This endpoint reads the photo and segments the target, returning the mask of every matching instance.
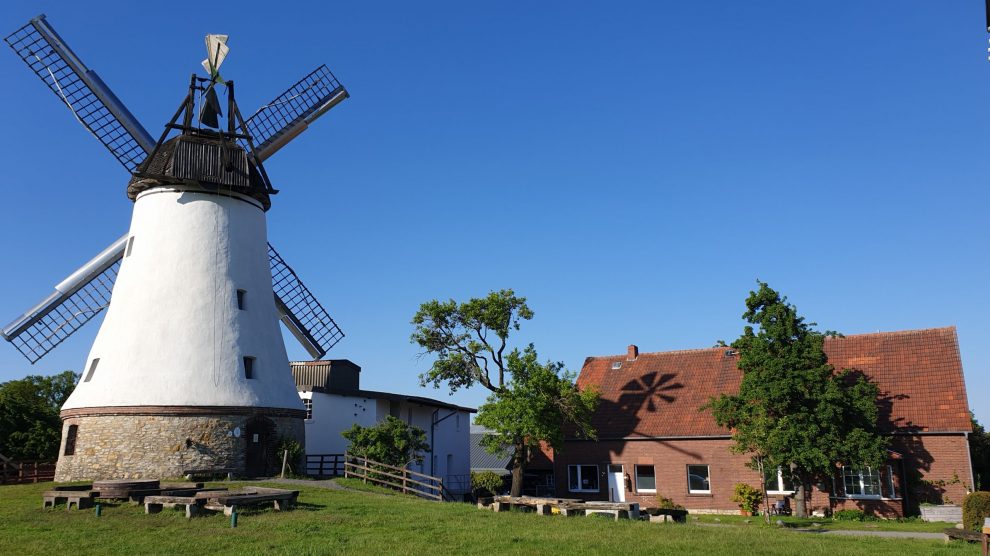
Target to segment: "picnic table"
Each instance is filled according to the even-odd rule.
[[[228,517],[240,507],[258,505],[268,502],[273,502],[275,511],[290,510],[296,505],[299,491],[260,487],[247,487],[237,490],[211,493],[204,508],[216,511],[223,511]]]
[[[505,511],[512,507],[527,507],[534,508],[539,515],[551,515],[555,509],[562,515],[566,516],[604,514],[611,515],[618,519],[622,518],[639,519],[640,512],[638,503],[585,501],[578,499],[538,497],[528,497],[497,496],[492,499],[490,506],[492,510],[496,512]]]

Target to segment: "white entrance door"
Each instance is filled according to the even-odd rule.
[[[621,465],[608,465],[609,502],[625,502],[625,490],[623,470],[623,466]]]

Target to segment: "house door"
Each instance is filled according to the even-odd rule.
[[[623,466],[621,465],[608,465],[608,472],[609,501],[614,502],[625,502],[625,488],[624,481]]]
[[[275,425],[271,420],[263,417],[258,417],[248,422],[245,428],[246,438],[246,474],[253,477],[271,475],[274,461]]]

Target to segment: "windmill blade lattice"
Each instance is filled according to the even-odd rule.
[[[133,172],[155,146],[155,141],[104,83],[94,71],[88,69],[82,62],[65,44],[43,16],[39,16],[4,39],[8,45],[70,110],[81,123],[106,147],[128,172]]]
[[[0,331],[3,338],[14,345],[32,364],[38,361],[97,315],[109,305],[111,294],[120,266],[127,237],[123,236],[56,287],[55,292],[21,317]]]
[[[318,359],[343,338],[344,334],[336,323],[269,242],[268,248],[273,281],[273,288],[278,309],[282,316],[282,321],[314,359]]]
[[[257,110],[246,122],[247,130],[252,140],[259,158],[265,160],[307,128],[309,124],[349,96],[347,92],[326,65],[322,65],[277,97]],[[246,142],[242,142],[242,146],[250,152],[250,148]]]

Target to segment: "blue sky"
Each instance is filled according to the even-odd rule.
[[[265,165],[279,193],[269,214],[270,239],[348,333],[330,355],[362,365],[362,387],[449,399],[445,390],[419,389],[417,375],[430,365],[409,342],[410,319],[421,302],[437,297],[462,299],[509,287],[528,297],[537,316],[516,337],[577,372],[586,356],[622,353],[630,342],[647,352],[704,347],[739,336],[744,299],[758,277],[786,294],[808,319],[847,334],[957,325],[971,406],[983,423],[990,422],[988,256],[988,111],[990,79],[982,1],[900,2],[353,2],[298,4],[195,2],[146,3],[8,1],[0,18],[3,36],[42,12],[88,65],[97,71],[156,137],[181,100],[190,74],[198,69],[205,33],[231,34],[224,77],[236,80],[239,102],[248,113],[323,62],[329,65],[353,95]],[[3,189],[0,223],[6,254],[0,280],[0,319],[6,323],[52,291],[53,285],[128,229],[131,208],[123,170],[6,47],[0,55]],[[99,325],[92,323],[33,368],[9,345],[0,345],[0,380],[80,368]],[[481,389],[454,395],[453,402],[478,406],[485,397]],[[303,359],[304,351],[290,342],[290,355]]]

